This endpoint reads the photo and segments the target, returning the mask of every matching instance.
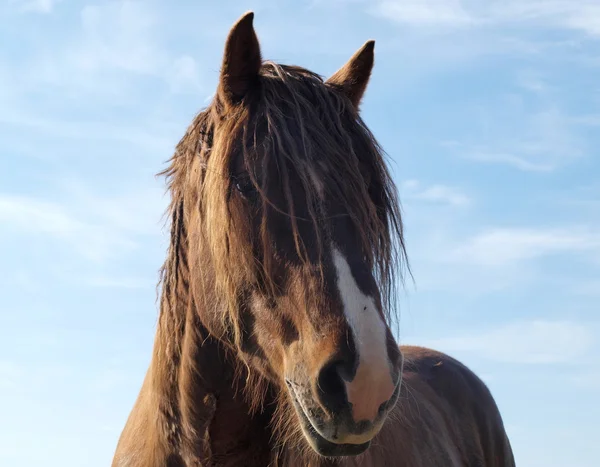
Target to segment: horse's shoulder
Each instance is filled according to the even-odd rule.
[[[458,389],[457,394],[464,394],[465,390],[473,396],[483,397],[486,401],[493,401],[491,394],[483,381],[473,371],[460,361],[442,352],[430,348],[415,346],[400,346],[404,359],[404,365],[403,369],[405,376],[414,375],[430,385],[435,390],[443,389],[444,393],[453,388]]]
[[[476,373],[458,360],[442,352],[430,348],[415,346],[400,346],[404,359],[404,383],[407,388],[408,401],[416,401],[417,405],[429,407],[453,427],[454,436],[458,435],[457,445],[462,446],[463,462],[470,466],[514,466],[514,461],[510,444],[504,430],[503,421],[495,400],[487,386]]]

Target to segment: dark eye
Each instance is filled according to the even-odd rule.
[[[253,202],[257,197],[258,193],[253,183],[249,177],[234,177],[233,182],[236,189],[243,197]]]

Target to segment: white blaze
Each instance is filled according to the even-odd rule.
[[[373,298],[364,294],[360,289],[353,276],[349,264],[339,250],[333,247],[332,251],[334,264],[337,272],[338,286],[346,318],[352,331],[359,360],[356,375],[352,382],[347,383],[348,399],[352,404],[354,417],[357,421],[364,419],[371,420],[375,418],[379,406],[389,398],[394,389],[394,385],[390,371],[390,363],[386,343],[386,326],[377,309]]]

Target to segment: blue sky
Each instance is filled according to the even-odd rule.
[[[161,217],[167,202],[162,179],[155,178],[196,112],[208,102],[215,88],[224,40],[231,24],[245,11],[252,8],[265,58],[301,65],[328,76],[368,39],[376,39],[376,67],[363,104],[363,116],[390,156],[403,203],[409,255],[415,275],[402,294],[401,342],[434,346],[463,360],[488,383],[500,407],[520,467],[591,467],[597,465],[600,409],[600,170],[600,4],[595,0],[461,0],[163,1],[4,0],[0,7],[0,174],[0,293],[4,299],[0,314],[0,465],[81,467],[109,465],[116,442],[140,386],[149,359],[157,313],[155,287],[167,240]]]

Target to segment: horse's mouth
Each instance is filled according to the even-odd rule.
[[[319,455],[327,457],[355,456],[360,454],[367,450],[371,443],[370,441],[360,444],[340,444],[329,441],[319,434],[306,414],[294,391],[293,387],[288,383],[289,392],[291,396],[293,404],[300,419],[302,430],[311,446]]]

